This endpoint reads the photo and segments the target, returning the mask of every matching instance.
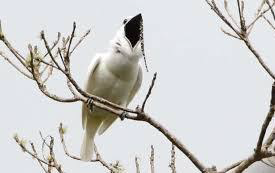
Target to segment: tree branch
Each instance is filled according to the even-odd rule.
[[[65,131],[63,127],[62,123],[60,123],[59,128],[59,132],[60,138],[63,148],[64,151],[67,156],[75,160],[77,160],[81,161],[81,158],[70,154],[67,149],[67,146],[66,146],[64,137]],[[111,167],[108,163],[104,161],[99,153],[96,148],[95,146],[96,159],[94,160],[90,160],[90,162],[98,162],[102,164],[102,166],[103,166],[109,170],[109,171],[113,172],[117,171]]]
[[[171,156],[171,161],[169,165],[169,166],[171,169],[172,173],[176,173],[176,166],[175,162],[176,162],[175,152],[175,148],[173,144],[172,143]]]
[[[150,166],[151,170],[150,168],[151,172],[151,173],[155,173],[154,159],[154,147],[155,146],[151,145],[151,149],[150,158]]]
[[[154,73],[154,75],[150,86],[145,98],[142,105],[141,111],[144,112],[145,106],[147,101],[150,96],[155,83],[156,77],[157,77],[157,73]]]

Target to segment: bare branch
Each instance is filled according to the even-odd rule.
[[[58,33],[57,40],[53,42],[53,44],[51,48],[50,49],[51,51],[57,46],[59,42],[61,37],[61,33],[59,31]],[[48,50],[43,57],[45,58],[49,53]]]
[[[273,165],[273,163],[270,160],[268,160],[268,162],[264,160],[261,160],[261,162],[270,167],[275,168],[275,165]],[[269,159],[269,158],[268,158]]]
[[[51,65],[50,67],[47,74],[46,78],[43,80],[42,85],[44,85],[53,73],[53,68]]]
[[[1,20],[0,23],[0,39],[6,46],[10,51],[17,59],[30,73],[30,68],[29,70],[25,62],[25,58],[14,48],[13,47],[10,43],[6,38],[3,32],[1,24]]]
[[[275,14],[273,9],[269,1],[270,0],[266,0],[266,4],[267,3],[269,7],[274,20],[275,22]]]
[[[246,159],[245,159],[238,165],[234,171],[234,173],[241,173],[251,165],[256,162],[261,160],[265,158],[268,158],[274,156],[274,153],[262,150],[259,155],[255,153],[250,156]]]
[[[184,153],[187,157],[201,172],[205,172],[206,168],[207,169],[198,159],[186,146],[173,135],[162,125],[153,119],[145,114],[143,114],[142,119],[139,119],[139,115],[138,118],[134,118],[137,120],[144,121],[148,123],[157,129],[164,135],[165,135],[167,139],[175,145],[178,149]],[[126,117],[129,119],[131,119],[131,117]]]
[[[32,142],[30,143],[33,151],[33,154],[37,157],[35,157],[41,167],[45,173],[49,173],[48,172],[40,160],[39,158],[38,160],[38,155],[35,148],[34,144]]]
[[[67,149],[67,147],[65,143],[64,134],[65,133],[64,130],[62,123],[60,123],[59,128],[60,139],[63,147],[63,149],[66,155],[71,158],[75,160],[77,160],[81,161],[81,158],[70,154]],[[107,163],[103,160],[101,156],[97,150],[96,145],[95,147],[96,159],[94,160],[90,160],[90,162],[98,162],[102,164],[102,166],[103,166],[109,170],[115,172],[115,169],[114,169]]]
[[[1,19],[0,21],[0,38],[1,40],[3,36],[4,37],[3,31],[2,28]]]
[[[226,18],[219,9],[216,4],[214,0],[213,0],[210,2],[209,0],[205,0],[206,2],[216,14],[217,15],[218,15],[223,22],[230,28],[241,38],[242,36],[240,32],[234,27],[233,26]]]
[[[42,70],[40,74],[42,75],[44,71],[47,71],[45,70],[49,67],[53,68],[58,69],[57,67],[52,64],[52,60],[51,62],[47,62],[41,59],[35,59],[38,61],[46,65],[46,67]]]
[[[150,159],[150,163],[151,173],[155,173],[154,164],[154,147],[155,146],[151,145],[151,150]]]
[[[267,19],[263,14],[262,18],[269,24],[269,27],[270,25],[272,29],[275,30],[275,26],[273,25],[269,19]]]
[[[275,110],[273,106],[272,106],[269,111],[263,124],[262,127],[259,137],[257,144],[257,146],[255,152],[257,153],[261,152],[262,145],[264,137],[266,133],[267,128],[271,121],[273,117],[274,113]]]
[[[222,28],[221,27],[221,31],[225,34],[231,37],[241,40],[238,36],[236,36],[226,31]]]
[[[254,48],[251,44],[247,36],[247,28],[245,25],[245,20],[243,16],[242,7],[239,1],[240,0],[237,0],[237,1],[241,23],[241,32],[237,31],[232,25],[224,16],[216,5],[214,0],[213,0],[210,2],[207,0],[206,1],[210,6],[211,8],[220,18],[226,24],[233,30],[246,45],[248,49],[252,52],[257,59],[260,64],[271,77],[275,80],[275,76],[268,66],[265,63],[262,58],[259,54]]]
[[[32,152],[26,148],[24,141],[20,140],[18,136],[16,135],[15,134],[14,139],[18,145],[19,145],[23,152],[25,152],[31,156],[36,159],[41,163],[46,164],[44,165],[48,165],[49,164],[45,161],[39,158],[38,155]]]
[[[274,127],[271,133],[267,139],[264,145],[264,148],[267,150],[272,144],[275,139],[275,127]]]
[[[255,24],[258,20],[259,19],[267,12],[272,8],[268,8],[264,10],[260,13],[258,12],[260,12],[262,8],[260,5],[260,9],[259,7],[258,11],[256,15],[256,18],[249,24],[247,28],[248,28],[248,33],[247,34],[248,36],[251,32]],[[274,2],[271,6],[273,7],[275,4]],[[263,2],[264,4],[266,0],[263,0]]]
[[[40,31],[42,32],[40,34],[45,46],[47,50],[49,55],[50,55],[51,59],[54,63],[58,69],[59,70],[63,72],[64,74],[65,72],[60,66],[57,62],[52,54],[51,50],[45,37],[44,31]]]
[[[224,7],[227,13],[227,14],[236,26],[236,27],[240,29],[239,25],[238,24],[234,18],[233,17],[228,7],[228,1],[226,0],[224,0]]]
[[[135,161],[136,169],[136,173],[140,173],[140,171],[138,159],[139,158],[135,157]]]
[[[66,56],[64,57],[66,61],[66,57],[67,59],[70,55],[70,49],[72,41],[75,35],[76,23],[77,22],[73,22],[73,28],[69,42],[69,44],[67,50]]]
[[[242,34],[246,34],[246,33],[247,27],[246,29],[244,14],[243,13],[244,5],[243,0],[240,4],[240,0],[237,0],[238,9],[240,21],[241,28],[241,32]]]
[[[275,80],[275,76],[274,74],[270,69],[265,63],[259,54],[251,44],[248,39],[245,39],[243,40],[248,48],[254,55],[257,59],[260,64],[270,76],[271,77]]]
[[[169,165],[169,166],[171,169],[172,173],[176,173],[176,169],[175,160],[176,159],[175,154],[175,148],[173,144],[172,143],[171,156],[171,161]]]
[[[154,86],[157,75],[157,73],[154,73],[154,74],[151,84],[147,93],[144,101],[143,102],[142,106],[141,111],[144,112],[144,109],[147,101],[151,94],[152,90]]]
[[[240,165],[243,161],[242,159],[241,161],[239,161],[235,163],[234,163],[231,165],[225,168],[218,172],[221,173],[225,173],[235,168]]]
[[[255,153],[259,154],[261,152],[263,140],[265,136],[266,132],[267,129],[273,117],[275,111],[274,107],[275,101],[275,81],[272,86],[271,96],[270,107],[269,111],[262,126],[262,127],[259,137],[257,144],[257,146],[255,150]]]
[[[32,80],[33,80],[32,76],[28,74],[21,69],[11,61],[8,57],[4,55],[4,53],[0,51],[0,57],[1,55],[4,59],[5,60],[11,65],[19,72],[25,76],[26,77]]]
[[[80,44],[90,33],[91,30],[89,29],[79,40],[75,45],[71,51],[70,50],[69,57],[74,51]]]
[[[257,17],[260,13],[262,10],[266,0],[262,0],[262,1],[259,7],[256,12],[255,16]]]
[[[58,48],[58,53],[64,67],[66,70],[66,67],[63,56],[61,52],[60,48]]]
[[[33,76],[33,77],[37,84],[41,92],[48,97],[56,101],[61,102],[74,102],[79,100],[79,98],[71,98],[67,99],[65,98],[59,97],[48,92],[46,86],[42,84],[41,78],[39,73],[37,67],[36,68],[34,64],[33,60],[34,62],[32,48],[29,44],[30,55],[31,57],[31,72]]]

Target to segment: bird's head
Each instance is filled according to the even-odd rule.
[[[142,37],[142,27],[143,23],[142,16],[141,14],[135,15],[137,16],[127,18],[124,20],[122,25],[111,42],[112,47],[115,52],[131,58],[138,59],[142,56],[142,52],[141,43],[143,38]]]

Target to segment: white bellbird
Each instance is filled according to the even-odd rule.
[[[85,90],[89,93],[103,98],[126,108],[136,94],[140,87],[142,82],[142,69],[139,60],[143,54],[142,48],[143,44],[142,27],[143,26],[142,19],[142,15],[139,14],[135,16],[124,20],[122,25],[111,42],[111,48],[108,52],[100,54],[96,54],[89,65],[87,78],[85,85]],[[96,107],[90,110],[86,103],[83,103],[82,108],[82,125],[85,132],[80,154],[82,160],[87,161],[91,160],[94,152],[94,138],[97,132],[100,135],[106,131],[117,118],[117,116],[109,112]]]

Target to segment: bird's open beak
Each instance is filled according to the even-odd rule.
[[[140,39],[141,34],[142,16],[143,15],[139,14],[137,15],[132,18],[126,23],[124,27],[125,33],[125,35],[130,42],[133,49],[137,43]]]

